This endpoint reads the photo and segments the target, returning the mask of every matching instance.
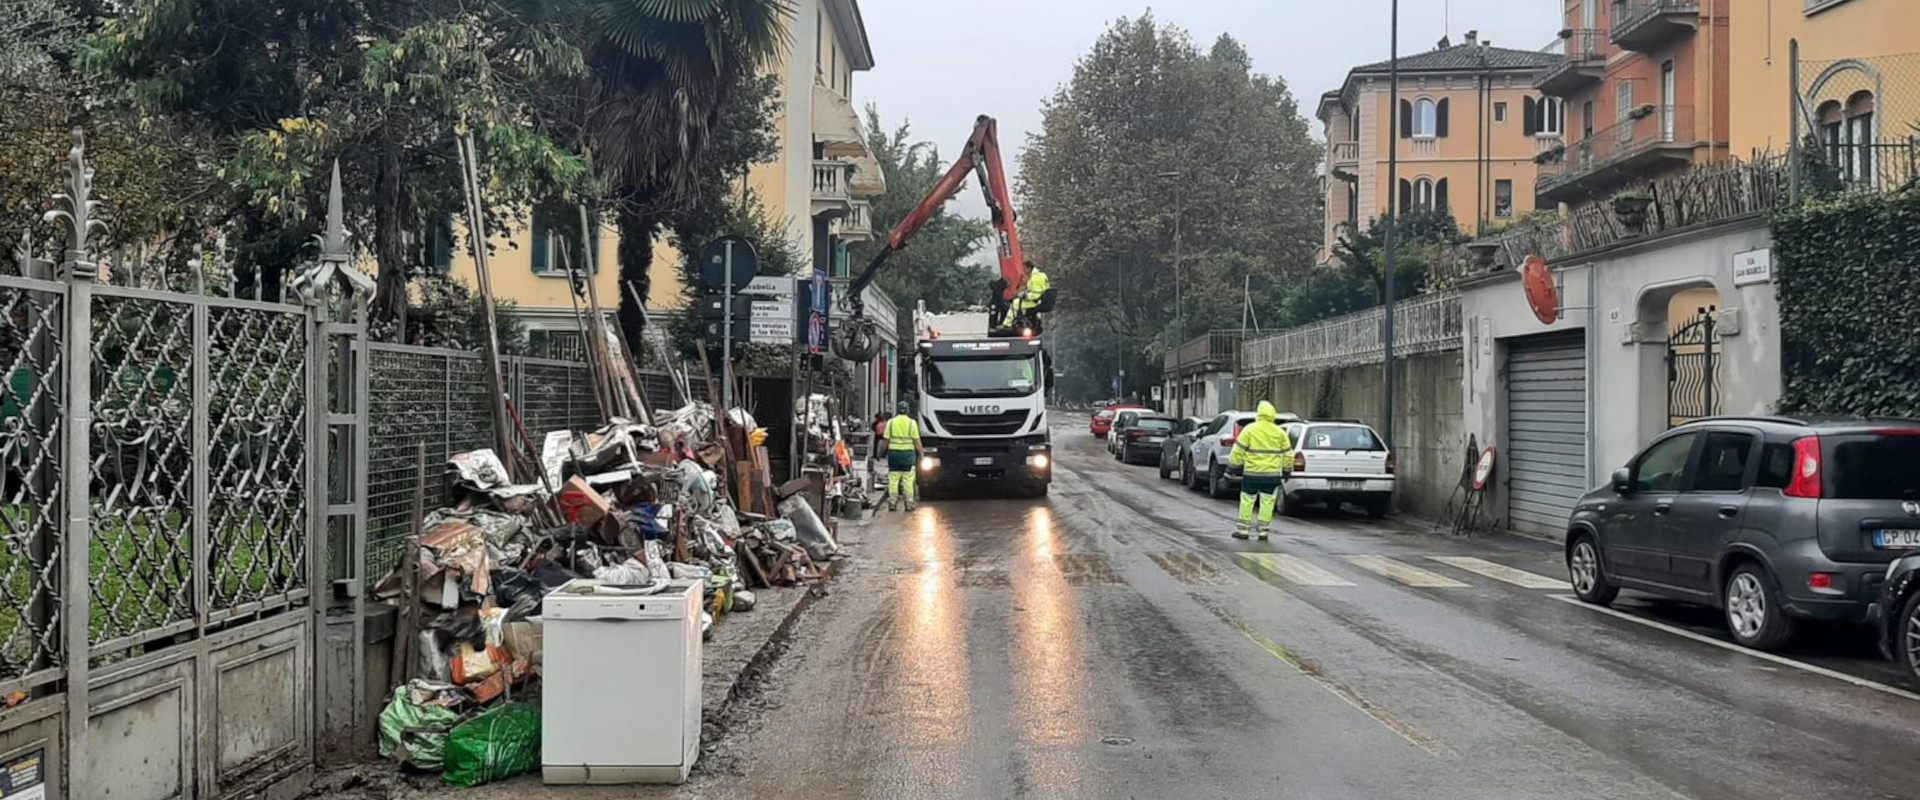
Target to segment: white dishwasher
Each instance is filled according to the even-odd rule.
[[[673,581],[665,591],[647,595],[581,578],[561,586],[544,599],[543,735],[543,783],[552,784],[684,783],[697,757],[701,727],[701,614],[704,589],[703,581]]]

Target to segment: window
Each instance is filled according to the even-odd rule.
[[[1598,28],[1598,7],[1601,0],[1583,0],[1581,20],[1584,29],[1591,30]]]
[[[1792,472],[1795,462],[1795,454],[1791,445],[1782,443],[1770,443],[1763,446],[1760,468],[1755,481],[1756,486],[1783,490],[1790,486],[1793,478]]]
[[[1449,100],[1443,98],[1437,101],[1430,98],[1422,98],[1412,101],[1400,100],[1401,125],[1401,138],[1415,138],[1420,139],[1443,138],[1448,135]]]
[[[1625,80],[1616,83],[1616,120],[1626,120],[1632,112],[1634,107],[1634,97],[1633,82]]]
[[[1423,177],[1410,182],[1404,179],[1400,181],[1400,193],[1399,210],[1402,214],[1448,210],[1448,180],[1443,178],[1437,181]]]
[[[1550,97],[1540,100],[1540,126],[1538,134],[1544,136],[1561,136],[1564,131],[1564,103],[1563,99]]]
[[[1860,91],[1851,96],[1845,104],[1832,100],[1822,104],[1816,114],[1819,137],[1832,168],[1844,179],[1850,181],[1865,181],[1874,175],[1873,148],[1876,104],[1874,95],[1869,91]]]
[[[1655,444],[1638,459],[1633,470],[1633,486],[1636,491],[1645,492],[1677,491],[1682,483],[1693,444],[1698,434],[1689,432],[1669,437]]]
[[[535,274],[561,275],[566,273],[570,265],[584,270],[591,262],[585,259],[579,245],[581,240],[578,210],[562,203],[543,203],[535,206],[532,217],[532,240],[531,269]]]
[[[1718,492],[1740,491],[1744,487],[1744,477],[1756,438],[1749,434],[1717,431],[1707,433],[1695,471],[1694,490]]]
[[[1595,108],[1593,100],[1588,100],[1583,103],[1582,112],[1583,125],[1582,134],[1583,139],[1591,137],[1594,131],[1595,115]]]
[[[1507,122],[1508,104],[1505,102],[1495,102],[1493,108],[1493,121],[1497,123]]]
[[[455,244],[454,240],[453,219],[451,214],[441,214],[433,221],[427,243],[427,265],[432,273],[444,275],[450,273]]]
[[[1509,218],[1514,215],[1513,194],[1513,182],[1509,179],[1497,179],[1495,183],[1494,215],[1498,218]]]
[[[1827,496],[1834,499],[1920,500],[1920,435],[1857,434],[1822,438],[1827,454],[1825,471]]]
[[[1319,425],[1307,429],[1299,443],[1300,449],[1317,450],[1361,451],[1377,452],[1387,449],[1373,431],[1365,427],[1348,425],[1340,426]]]

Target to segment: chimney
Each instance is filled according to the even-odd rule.
[[[1478,30],[1470,30],[1465,33],[1464,37],[1465,45],[1470,47],[1478,45]]]

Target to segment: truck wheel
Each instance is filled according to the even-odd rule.
[[[1032,486],[1029,491],[1031,497],[1037,499],[1044,499],[1049,495],[1050,487],[1050,482],[1041,482]]]

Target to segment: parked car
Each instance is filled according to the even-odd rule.
[[[1185,482],[1183,470],[1186,452],[1192,441],[1194,433],[1208,422],[1204,417],[1185,417],[1176,421],[1175,426],[1162,444],[1159,459],[1159,477],[1164,480],[1174,476]]]
[[[1241,479],[1228,470],[1231,450],[1241,430],[1256,420],[1256,413],[1248,411],[1228,411],[1218,415],[1194,433],[1182,467],[1183,480],[1189,488],[1206,491],[1211,497],[1222,498],[1233,495]],[[1283,425],[1299,420],[1297,415],[1281,413],[1276,420]]]
[[[1097,438],[1106,439],[1110,432],[1115,418],[1120,411],[1130,409],[1139,409],[1139,406],[1108,406],[1101,409],[1094,414],[1090,426],[1090,433]]]
[[[1163,444],[1178,422],[1173,416],[1143,412],[1134,417],[1123,427],[1117,427],[1112,438],[1115,442],[1116,459],[1124,463],[1156,463]]]
[[[1920,686],[1920,553],[1903,557],[1889,564],[1883,581],[1884,585],[1875,610],[1879,618],[1881,650],[1900,666],[1903,673],[1915,686]]]
[[[1760,650],[1782,647],[1800,620],[1860,623],[1869,620],[1887,579],[1890,561],[1920,549],[1920,420],[1799,420],[1776,417],[1717,417],[1686,423],[1653,440],[1604,486],[1582,497],[1571,515],[1566,541],[1566,558],[1576,594],[1589,603],[1606,604],[1624,587],[1706,604],[1723,611],[1734,641]]]
[[[1370,518],[1380,519],[1389,511],[1395,486],[1395,458],[1374,430],[1365,424],[1349,421],[1292,422],[1285,426],[1292,446],[1290,474],[1284,484],[1279,510],[1284,515],[1296,515],[1308,503],[1324,503],[1330,511],[1339,511],[1343,503],[1352,503],[1361,507]]]
[[[1114,455],[1117,459],[1120,451],[1119,445],[1127,428],[1133,425],[1140,416],[1154,413],[1145,409],[1130,407],[1116,412],[1106,444],[1109,455]]]

